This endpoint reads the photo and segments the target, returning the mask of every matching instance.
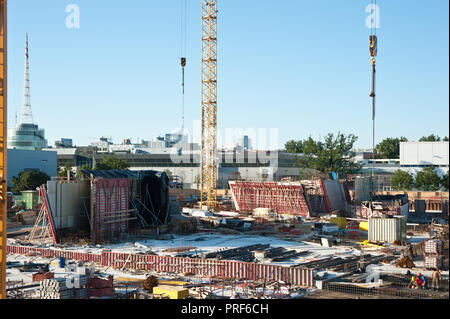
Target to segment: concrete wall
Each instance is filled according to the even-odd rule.
[[[90,196],[90,185],[87,181],[81,182],[60,183],[55,181],[50,181],[47,183],[49,204],[55,223],[56,229],[70,229],[72,228],[89,230],[88,225],[89,225],[87,216],[84,209],[83,200],[89,214]]]
[[[11,183],[12,177],[18,177],[19,173],[25,170],[38,170],[47,174],[51,177],[57,176],[57,152],[37,151],[19,150],[13,149],[9,149],[7,154],[8,158],[7,165],[8,163],[8,180],[7,178],[8,187],[12,187]]]

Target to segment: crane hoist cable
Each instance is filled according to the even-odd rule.
[[[378,13],[377,3],[376,0],[371,0],[371,6],[373,14],[371,24],[371,32],[369,40],[369,50],[371,58],[370,62],[372,66],[372,87],[371,91],[370,96],[372,100],[372,114],[373,130],[372,135],[373,133],[372,164],[372,179],[374,178],[375,172],[375,123],[376,107],[375,109],[376,101],[375,85],[376,83],[376,59],[378,47],[378,44],[376,32],[378,19],[377,13]],[[371,181],[374,183],[374,180]]]
[[[184,134],[185,118],[185,68],[187,64],[186,52],[187,42],[187,0],[180,0],[181,4],[181,19],[180,23],[181,29],[181,42],[180,46],[181,54],[180,62],[182,69],[182,131]]]

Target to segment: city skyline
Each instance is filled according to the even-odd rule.
[[[81,19],[80,29],[68,29],[65,24],[67,3],[48,2],[43,7],[20,0],[10,4],[9,71],[9,126],[14,125],[14,115],[20,111],[22,97],[24,37],[26,32],[30,32],[31,86],[31,99],[35,120],[47,133],[49,144],[63,137],[73,138],[75,145],[87,145],[102,136],[112,136],[115,142],[128,138],[148,140],[181,127],[181,71],[178,63],[180,48],[178,41],[167,42],[165,34],[180,40],[178,15],[169,22],[156,13],[161,10],[180,13],[180,1],[162,2],[158,1],[144,2],[135,0],[142,10],[132,6],[125,8],[127,27],[135,36],[120,39],[119,27],[113,23],[122,15],[117,9],[103,1],[93,3],[78,1]],[[286,13],[292,20],[266,25],[262,21],[280,22],[282,9],[267,1],[261,2],[254,16],[245,21],[243,13],[251,4],[224,2],[219,9],[219,29],[222,34],[219,44],[219,131],[229,127],[279,129],[278,143],[280,148],[290,139],[323,138],[328,132],[359,135],[355,148],[369,148],[371,144],[370,69],[368,47],[369,30],[365,26],[367,1],[356,4],[311,3],[288,1],[284,5],[297,9]],[[425,135],[436,134],[442,137],[448,135],[448,50],[431,49],[448,42],[448,29],[440,27],[448,22],[448,3],[442,2],[406,6],[406,0],[393,3],[380,3],[380,15],[378,71],[377,143],[386,137],[406,136],[410,140],[416,140]],[[200,118],[200,36],[199,11],[195,2],[189,2],[187,32],[186,123],[195,123]],[[421,15],[417,23],[421,32],[405,33],[399,28],[407,18]],[[343,24],[335,38],[323,30],[337,22]],[[35,13],[45,10],[50,17],[43,22]],[[411,74],[406,81],[395,80],[405,72]],[[342,40],[346,50],[332,51]],[[90,79],[83,77],[91,69],[97,70]],[[108,9],[109,18],[100,15],[102,9]],[[192,124],[186,126],[190,132],[198,135]],[[266,44],[272,41],[278,46],[279,50]],[[419,127],[411,128],[411,123],[420,123]],[[123,41],[123,46],[114,46],[119,40]],[[420,61],[421,67],[410,67]],[[57,80],[64,76],[66,81]]]

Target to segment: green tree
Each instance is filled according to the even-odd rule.
[[[285,145],[285,151],[288,153],[296,154],[301,153],[303,153],[303,141],[301,140],[295,141],[297,140],[289,140]]]
[[[443,141],[447,141],[448,142],[449,141],[449,137],[447,136],[446,135],[443,139]]]
[[[441,180],[441,187],[445,189],[447,192],[449,189],[449,172],[445,173],[447,174],[444,174]]]
[[[416,187],[421,190],[424,191],[438,191],[440,188],[441,180],[438,175],[434,168],[431,166],[425,168],[421,171],[417,173],[416,180]]]
[[[165,172],[169,179],[170,180],[172,181],[173,177],[173,173],[168,169],[167,169],[163,172]]]
[[[57,176],[60,177],[67,178],[67,172],[69,172],[71,178],[72,178],[76,175],[71,171],[71,169],[70,165],[67,165],[57,173]]]
[[[331,133],[325,137],[324,142],[320,141],[314,141],[311,137],[303,142],[303,158],[299,159],[300,163],[300,167],[314,169],[325,173],[336,172],[341,176],[351,173],[355,173],[361,169],[361,165],[354,161],[355,153],[351,151],[358,137],[352,134],[347,136],[338,132],[336,137]]]
[[[95,170],[124,170],[128,168],[129,166],[127,162],[123,160],[116,158],[112,156],[104,156],[100,162],[98,162],[94,169]]]
[[[406,172],[401,170],[397,170],[397,171],[393,176],[391,180],[391,186],[396,190],[411,190],[414,186],[414,179],[413,175],[408,172]]]
[[[375,158],[394,159],[398,159],[400,156],[400,142],[406,142],[408,141],[406,137],[402,137],[398,138],[387,138],[377,145],[375,149]]]
[[[19,173],[18,177],[12,177],[12,192],[18,194],[23,191],[30,190],[34,190],[47,182],[50,178],[46,173],[39,171],[24,171]]]
[[[432,134],[428,136],[425,136],[419,139],[419,142],[437,142],[441,141],[441,138],[440,137],[436,135]]]

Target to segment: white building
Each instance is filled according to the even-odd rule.
[[[431,166],[435,168],[440,177],[449,170],[449,141],[445,141],[441,142],[400,142],[400,166],[402,170],[407,171],[415,175],[424,168]]]

